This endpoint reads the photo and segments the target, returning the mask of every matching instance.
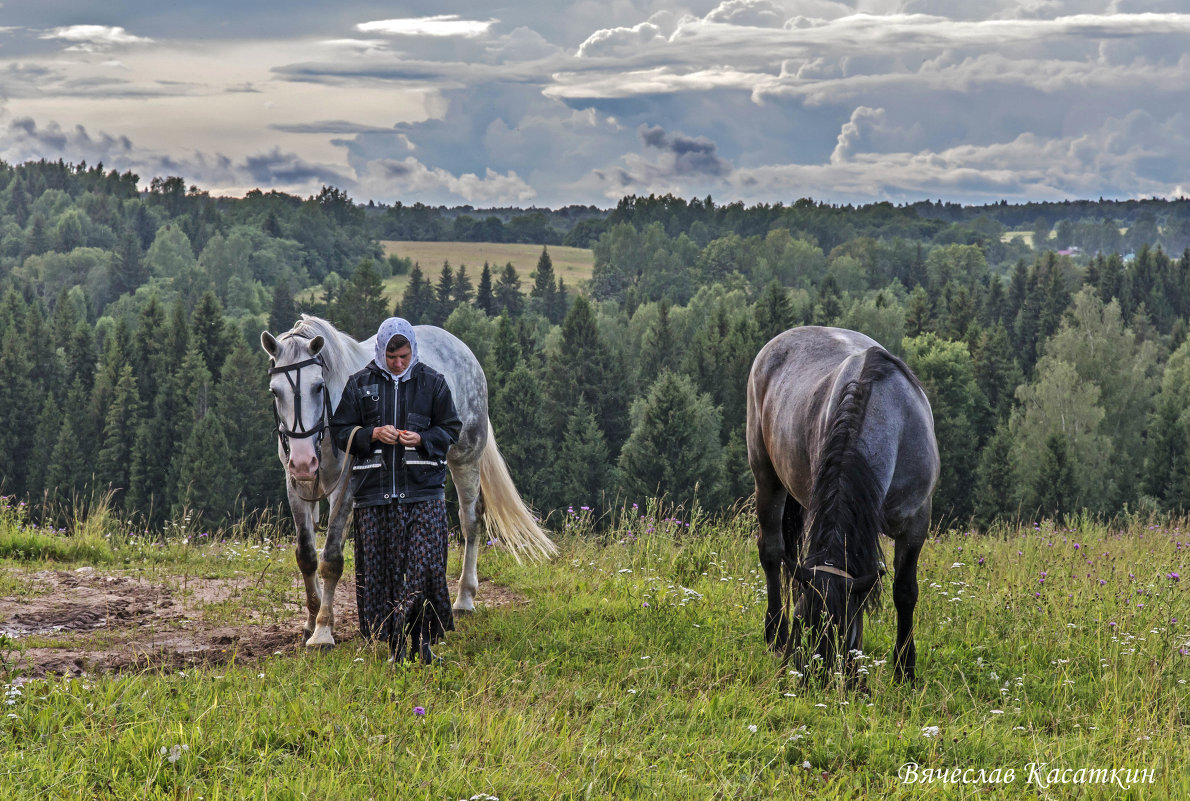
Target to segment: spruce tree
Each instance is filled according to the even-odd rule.
[[[548,470],[556,440],[551,436],[545,413],[545,402],[538,377],[522,360],[505,375],[502,386],[492,400],[491,419],[501,452],[518,487],[533,505],[539,506],[552,501],[552,480]]]
[[[455,304],[452,294],[455,288],[453,270],[448,261],[444,262],[435,291],[435,303],[431,321],[433,325],[441,326],[445,320],[453,310]]]
[[[497,313],[498,309],[493,291],[492,277],[489,263],[485,260],[481,275],[475,299],[475,305],[480,309],[490,316]]]
[[[267,361],[259,349],[250,348],[239,339],[231,349],[223,365],[220,379],[215,392],[214,407],[222,424],[227,442],[235,446],[234,460],[240,479],[238,490],[248,508],[262,508],[274,505],[284,499],[284,482],[280,473],[277,459],[278,443],[271,408],[272,401],[265,380]]]
[[[232,512],[239,496],[240,476],[237,468],[238,460],[234,459],[218,415],[212,409],[195,422],[180,452],[178,479],[172,511],[175,519],[187,513],[193,515],[192,520],[195,524],[218,525],[224,523]]]
[[[419,265],[415,263],[410,274],[410,279],[398,308],[397,313],[414,325],[425,324],[431,322],[436,303],[436,298],[434,289],[426,279]]]
[[[269,330],[276,335],[290,330],[297,321],[299,314],[298,306],[294,299],[288,280],[284,278],[274,287],[268,322]]]
[[[473,298],[474,290],[470,278],[466,272],[466,266],[461,264],[458,269],[455,275],[452,291],[452,310],[460,305],[470,304]]]
[[[515,268],[509,261],[504,268],[494,290],[496,309],[502,312],[507,311],[511,317],[518,317],[523,313],[525,300],[520,288],[520,281]]]
[[[754,313],[761,342],[765,343],[792,326],[794,321],[794,314],[787,290],[775,279],[767,284],[762,295],[755,305]]]
[[[191,319],[191,331],[193,343],[203,358],[205,364],[212,373],[217,374],[226,355],[231,337],[225,327],[225,320],[221,303],[213,292],[207,291],[202,297]]]
[[[96,461],[97,486],[112,490],[114,505],[121,506],[126,492],[130,486],[131,458],[133,435],[140,423],[140,412],[141,406],[135,377],[131,365],[125,365],[122,369],[106,417]]]
[[[156,294],[151,294],[139,313],[135,332],[132,337],[132,350],[129,356],[142,400],[150,409],[154,404],[159,384],[173,367],[167,354],[168,338],[164,310]]]
[[[1040,514],[1056,520],[1072,510],[1075,493],[1073,470],[1069,456],[1066,437],[1058,432],[1054,432],[1047,438],[1041,460],[1041,467],[1034,490],[1037,506]]]
[[[722,477],[723,463],[719,435],[721,424],[720,414],[706,394],[699,394],[688,377],[665,370],[646,395],[633,403],[631,415],[633,429],[620,455],[619,462],[623,488],[630,500],[662,497],[689,510],[696,496],[703,507],[715,509],[722,503]]]
[[[506,310],[501,312],[496,322],[496,332],[493,345],[493,361],[497,368],[495,384],[504,381],[515,368],[523,355],[516,329],[517,325]]]
[[[89,432],[85,416],[69,412],[59,416],[54,431],[55,440],[48,453],[48,463],[45,470],[44,487],[51,499],[65,503],[84,491],[93,470],[90,448],[86,447],[93,439]],[[87,391],[80,381],[76,380],[68,391],[65,407],[70,410],[85,408],[87,404]]]
[[[534,275],[534,284],[530,292],[530,309],[546,317],[553,324],[560,322],[561,318],[556,319],[552,318],[556,311],[555,297],[557,292],[555,284],[555,272],[547,248],[543,247]]]
[[[556,485],[552,506],[559,508],[566,504],[576,507],[587,506],[598,515],[605,509],[616,482],[609,459],[609,448],[590,407],[581,399],[568,419],[552,472]]]
[[[974,513],[977,520],[986,525],[998,519],[1008,519],[1014,517],[1018,511],[1014,499],[1019,495],[1014,484],[1014,473],[1011,460],[1011,435],[1007,423],[1001,423],[980,453],[975,475]]]
[[[334,304],[333,317],[338,325],[357,339],[365,339],[374,332],[379,324],[386,316],[387,304],[384,295],[383,283],[380,278],[371,259],[364,259],[358,265]]]

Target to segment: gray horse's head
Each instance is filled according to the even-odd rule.
[[[843,571],[824,566],[812,567],[798,566],[794,574],[801,590],[794,609],[794,638],[801,638],[806,647],[805,659],[800,661],[816,672],[833,669],[837,656],[842,655],[846,657],[853,652],[862,651],[862,614],[879,582],[880,572],[865,576],[853,577]]]

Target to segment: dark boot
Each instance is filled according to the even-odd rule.
[[[440,664],[444,661],[442,657],[433,653],[428,640],[422,640],[419,650],[419,654],[422,662],[428,665],[435,665]]]
[[[406,637],[402,634],[396,638],[396,640],[390,644],[391,651],[390,662],[399,665],[405,662],[408,657],[407,644]]]

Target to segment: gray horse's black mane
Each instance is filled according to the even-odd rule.
[[[895,372],[901,372],[917,390],[923,388],[904,362],[881,348],[873,347],[866,350],[859,378],[845,385],[829,422],[826,441],[815,468],[808,517],[805,564],[812,566],[828,564],[846,571],[855,577],[870,576],[881,569],[883,561],[879,535],[884,528],[883,492],[871,467],[859,447],[859,436],[863,426],[872,389]],[[868,600],[876,596],[879,586],[878,581]]]

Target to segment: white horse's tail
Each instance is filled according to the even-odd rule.
[[[521,552],[527,553],[532,559],[550,558],[558,553],[558,548],[536,521],[531,511],[520,496],[497,446],[489,418],[488,422],[489,434],[486,446],[480,458],[480,482],[483,501],[484,518],[492,538],[512,552],[519,562]]]

